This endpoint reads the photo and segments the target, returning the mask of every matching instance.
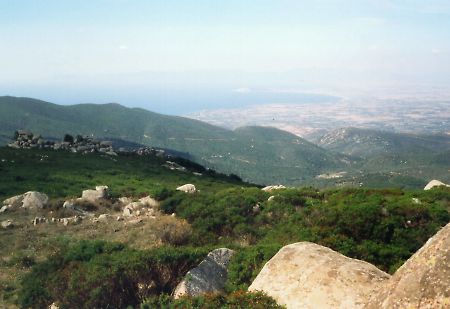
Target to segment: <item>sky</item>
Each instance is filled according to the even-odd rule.
[[[180,114],[204,108],[224,107],[238,104],[261,103],[261,97],[279,102],[305,99],[305,92],[340,96],[349,94],[404,91],[445,89],[450,83],[450,0],[320,0],[312,1],[290,0],[228,0],[224,1],[202,0],[71,0],[0,0],[0,95],[30,96],[62,104],[118,102],[130,106],[138,106],[165,113]]]

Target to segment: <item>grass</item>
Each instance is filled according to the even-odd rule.
[[[162,166],[166,160],[153,156],[121,155],[114,157],[92,153],[85,155],[60,151],[40,150],[18,150],[1,147],[0,152],[0,200],[29,191],[37,191],[45,193],[52,198],[63,198],[80,196],[82,190],[90,189],[98,185],[107,185],[111,188],[113,196],[142,196],[158,192],[163,189],[174,189],[186,183],[194,183],[198,190],[216,191],[233,186],[241,187],[248,185],[220,174],[198,176],[190,172],[174,171],[168,172],[167,168]]]
[[[318,190],[314,188],[302,188],[278,190],[270,193],[232,177],[205,171],[200,167],[185,161],[191,170],[183,172],[170,170],[162,166],[165,161],[156,157],[125,156],[111,157],[99,154],[82,155],[65,152],[0,148],[0,199],[31,190],[41,191],[51,196],[51,206],[41,210],[20,209],[0,214],[0,220],[12,219],[16,226],[14,229],[0,229],[0,306],[13,306],[21,289],[20,278],[45,264],[49,257],[69,243],[85,240],[100,240],[125,244],[133,255],[141,256],[145,250],[176,248],[177,253],[189,252],[194,248],[206,252],[213,248],[224,247],[235,249],[237,253],[231,263],[227,292],[241,291],[249,285],[264,264],[281,246],[300,241],[311,241],[331,248],[348,256],[368,261],[380,268],[392,273],[441,227],[450,221],[450,188],[439,188],[428,191],[393,189],[346,189]],[[112,202],[95,206],[95,217],[103,213],[111,215],[106,222],[96,222],[88,217],[80,223],[66,226],[54,223],[32,226],[31,221],[36,216],[51,218],[73,216],[73,212],[61,208],[61,201],[67,198],[80,196],[81,191],[102,184],[110,186],[113,196]],[[114,199],[121,196],[141,197],[148,194],[157,197],[162,203],[154,216],[144,216],[117,221],[122,209],[115,206]],[[194,194],[186,194],[173,189],[185,183],[193,183],[201,191]],[[83,277],[91,266],[105,266],[101,263],[79,268],[79,275]],[[71,263],[61,269],[55,266],[55,275],[70,270]],[[123,257],[119,262],[127,267],[127,259]],[[193,175],[194,171],[204,171],[202,176]],[[148,304],[167,301],[152,299]],[[274,200],[268,201],[269,196],[274,196]],[[77,293],[76,287],[72,287],[72,292]]]

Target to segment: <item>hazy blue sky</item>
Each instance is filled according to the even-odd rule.
[[[31,96],[63,103],[115,101],[129,105],[145,106],[154,110],[174,113],[230,103],[233,97],[226,94],[243,95],[255,91],[276,93],[283,92],[312,91],[330,93],[335,89],[367,90],[379,86],[413,85],[440,86],[450,83],[450,1],[416,0],[321,0],[313,1],[287,0],[165,1],[89,0],[0,0],[0,94]]]

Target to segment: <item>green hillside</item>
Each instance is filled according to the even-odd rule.
[[[332,131],[323,136],[318,140],[317,144],[326,149],[345,154],[365,158],[371,158],[386,154],[400,154],[404,155],[409,154],[428,154],[450,150],[450,135],[419,135],[381,131],[351,127],[349,128],[343,128]]]
[[[328,133],[317,141],[318,145],[330,151],[351,156],[359,159],[357,163],[353,165],[346,176],[339,180],[340,183],[352,182],[354,184],[360,184],[371,187],[423,187],[429,181],[433,179],[439,179],[450,182],[450,162],[449,158],[450,148],[450,135],[419,135],[399,133],[356,128],[341,128]]]
[[[156,147],[171,149],[186,153],[196,162],[224,173],[234,173],[246,180],[257,183],[306,184],[318,174],[345,167],[340,155],[330,153],[294,135],[277,129],[257,127],[245,128],[232,131],[187,118],[163,115],[136,108],[127,108],[117,104],[84,104],[69,106],[63,106],[28,98],[0,97],[0,132],[1,142],[5,143],[16,129],[26,129],[49,138],[61,138],[65,133],[91,135],[101,138],[114,138]]]
[[[188,171],[172,171],[163,166],[165,160],[154,156],[122,155],[111,157],[98,153],[85,155],[63,151],[14,149],[0,147],[0,202],[7,197],[30,190],[38,190],[50,195],[50,203],[43,209],[12,209],[0,214],[1,220],[12,220],[14,227],[0,229],[0,307],[13,308],[47,308],[56,300],[62,307],[99,308],[139,308],[142,303],[148,308],[224,308],[227,301],[235,305],[231,308],[276,308],[271,300],[244,292],[266,262],[284,245],[300,241],[310,241],[329,247],[350,257],[364,260],[392,273],[433,235],[450,220],[450,188],[442,187],[430,190],[370,189],[345,189],[319,190],[311,187],[283,189],[267,192],[231,177],[206,172],[200,166],[187,162]],[[231,248],[237,251],[230,264],[225,293],[220,299],[208,298],[187,298],[178,303],[169,296],[189,269],[196,266],[213,248]],[[110,185],[112,196],[104,201],[85,204],[91,214],[77,223],[65,224],[51,221],[35,225],[31,223],[36,217],[65,218],[75,215],[73,211],[62,206],[63,201],[81,194],[81,190],[100,184]],[[117,204],[117,197],[128,196],[135,200],[148,194],[160,201],[152,216],[145,213],[124,219],[123,206]],[[174,187],[188,182],[195,184],[199,190],[193,194],[175,191]],[[272,141],[271,130],[248,128],[245,133],[255,137],[255,130]],[[140,289],[142,282],[152,289]],[[202,170],[203,175],[193,174]],[[191,302],[202,305],[191,306]]]

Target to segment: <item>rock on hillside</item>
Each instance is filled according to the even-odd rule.
[[[283,185],[269,185],[271,186],[267,186],[261,189],[261,190],[266,192],[270,192],[274,190],[286,189],[287,188]]]
[[[47,195],[42,193],[33,191],[30,191],[23,194],[9,198],[3,201],[3,205],[4,205],[9,209],[13,209],[21,207],[28,209],[33,209],[37,208],[42,209],[47,205],[49,199]]]
[[[218,293],[223,292],[228,273],[227,267],[234,252],[233,250],[225,248],[219,248],[221,249],[216,249],[210,252],[207,256],[198,266],[187,273],[183,281],[179,283],[174,292],[174,298],[179,298],[183,296],[197,296],[208,293]]]
[[[180,186],[176,188],[176,190],[181,191],[187,193],[195,193],[197,190],[195,186],[196,185],[190,184],[186,184],[181,186]]]
[[[277,302],[290,308],[362,308],[372,293],[377,290],[384,281],[388,280],[390,276],[369,263],[349,258],[328,248],[308,242],[300,242],[283,247],[263,268],[249,288],[249,291],[262,291],[274,298]]]
[[[83,190],[81,199],[92,202],[96,202],[96,201],[108,198],[109,194],[109,190],[108,186],[96,186],[95,190]]]
[[[383,287],[370,301],[367,307],[371,309],[380,308],[450,308],[450,222],[434,236],[402,266],[397,271],[387,283]]]
[[[438,180],[431,180],[424,188],[424,190],[429,190],[435,187],[442,186],[450,187],[450,185],[448,185]]]

